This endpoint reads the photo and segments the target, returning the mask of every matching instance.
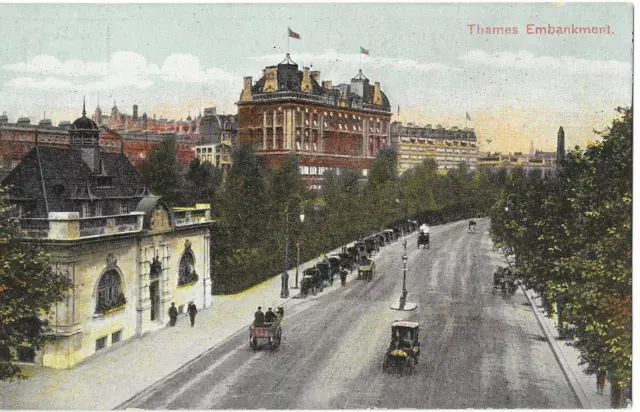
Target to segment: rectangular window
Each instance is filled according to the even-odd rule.
[[[82,216],[83,218],[90,217],[90,208],[88,203],[86,202],[82,204]]]
[[[120,207],[120,214],[128,214],[129,212],[129,206],[126,200],[121,200]]]
[[[121,330],[113,333],[112,334],[112,340],[111,338],[112,344],[120,341],[122,336],[122,332]]]
[[[104,336],[104,337],[97,339],[95,345],[95,350],[97,351],[106,347],[107,340],[107,336]]]

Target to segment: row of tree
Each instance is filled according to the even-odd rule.
[[[222,173],[208,163],[201,164],[196,158],[184,172],[178,163],[173,139],[167,138],[140,167],[143,177],[152,190],[170,204],[183,205],[199,202],[211,203],[216,221],[212,254],[216,293],[233,293],[251,286],[283,270],[286,238],[290,241],[288,268],[296,263],[298,252],[303,262],[327,251],[408,218],[428,220],[431,225],[472,216],[486,215],[506,181],[506,170],[495,171],[481,169],[471,174],[466,164],[445,174],[439,173],[435,161],[428,160],[401,176],[397,174],[396,153],[392,150],[383,150],[378,154],[366,180],[357,170],[345,170],[339,175],[329,172],[324,175],[323,189],[319,194],[308,190],[299,172],[295,155],[285,158],[277,169],[271,170],[247,147],[239,147],[233,154],[232,166],[223,179]],[[304,223],[299,220],[300,213],[305,215]]]
[[[577,146],[562,164],[556,175],[546,178],[536,174],[515,173],[510,176],[503,194],[492,210],[492,237],[508,254],[515,255],[515,272],[525,284],[542,296],[550,313],[556,311],[562,334],[575,336],[575,346],[580,350],[583,363],[587,364],[592,372],[607,371],[612,385],[612,408],[621,406],[623,390],[631,388],[631,309],[632,245],[631,240],[632,214],[632,110],[619,108],[620,117],[601,134],[602,142],[590,145],[583,151]]]

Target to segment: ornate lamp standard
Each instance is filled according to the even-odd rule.
[[[283,270],[281,280],[282,282],[280,298],[289,298],[288,275],[289,251],[289,208],[288,204],[285,213],[285,249]],[[298,267],[296,267],[296,289],[298,286]],[[300,214],[300,221],[303,222],[304,220],[303,208]],[[298,249],[298,265],[299,263],[299,247]]]
[[[291,289],[299,289],[298,283],[299,275],[300,254],[300,250],[299,245],[300,247],[300,242],[299,239],[296,243],[297,255],[296,275],[295,278],[295,286]],[[300,222],[303,223],[305,218],[305,217],[304,213],[300,213]]]
[[[402,257],[403,269],[403,284],[401,297],[397,303],[391,306],[391,308],[397,310],[408,311],[413,310],[417,308],[417,303],[408,302],[406,301],[408,293],[406,287],[406,282],[407,266],[408,258],[406,254],[406,249],[407,243],[406,238],[403,243],[404,249],[404,253]]]

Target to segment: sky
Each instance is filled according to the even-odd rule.
[[[357,75],[359,67],[371,81],[378,81],[391,102],[394,120],[451,127],[474,127],[482,151],[529,152],[531,141],[538,150],[554,150],[558,127],[564,126],[567,148],[598,139],[594,132],[611,124],[617,106],[631,106],[633,9],[631,4],[598,3],[388,4],[379,3],[307,4],[235,4],[0,4],[0,111],[6,111],[11,123],[26,115],[35,123],[45,115],[55,123],[80,117],[84,97],[90,114],[99,103],[103,113],[109,113],[115,102],[120,111],[131,114],[135,103],[142,115],[181,119],[215,105],[219,113],[235,113],[244,75],[259,79],[265,66],[280,63],[288,50],[296,63],[321,71],[321,79],[342,83]],[[603,34],[530,34],[526,33],[550,26],[603,27]],[[301,40],[287,38],[288,27],[300,34]],[[360,46],[370,51],[368,56],[360,53]]]

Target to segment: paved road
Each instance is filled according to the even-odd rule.
[[[408,238],[408,277],[409,301],[418,303],[418,309],[411,312],[394,311],[389,308],[399,297],[402,283],[401,270],[402,247],[400,242],[384,248],[376,258],[377,272],[372,282],[358,281],[319,295],[291,308],[285,314],[284,335],[281,350],[252,352],[248,346],[248,331],[242,331],[197,361],[140,395],[126,406],[148,409],[277,409],[452,408],[575,408],[579,407],[521,291],[509,299],[492,292],[492,272],[500,261],[488,238],[489,220],[479,220],[476,234],[467,234],[465,221],[432,228],[432,245],[430,250],[416,249],[416,234]],[[413,376],[388,375],[382,372],[382,359],[390,338],[390,323],[397,318],[420,321],[421,360]],[[250,322],[254,308],[247,308],[246,316]]]

